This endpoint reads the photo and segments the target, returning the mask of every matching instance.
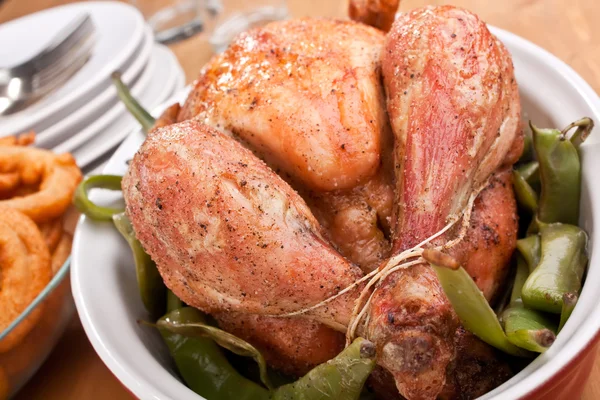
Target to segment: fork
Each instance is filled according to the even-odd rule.
[[[82,14],[58,32],[42,51],[28,60],[16,66],[0,68],[0,116],[10,114],[21,110],[61,85],[67,80],[85,64],[91,55],[95,40],[94,36],[95,30],[92,20],[88,14]]]

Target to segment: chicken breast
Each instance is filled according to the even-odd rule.
[[[179,115],[179,121],[196,118],[205,123],[231,132],[244,141],[266,161],[299,182],[309,190],[326,191],[351,188],[363,182],[376,172],[380,164],[381,132],[387,125],[383,91],[380,81],[380,62],[384,36],[380,31],[355,22],[324,19],[297,19],[276,22],[248,31],[237,38],[225,52],[215,57],[204,67]]]

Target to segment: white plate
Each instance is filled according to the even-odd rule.
[[[185,76],[174,54],[166,47],[162,45],[155,45],[152,58],[155,65],[155,69],[145,90],[136,94],[136,87],[133,88],[132,93],[140,102],[143,107],[150,110],[166,100],[173,92],[182,88],[184,84]],[[119,144],[132,130],[137,128],[139,124],[126,110],[124,106],[119,103],[114,108],[118,109],[118,117],[110,119],[110,125],[93,135],[79,146],[72,150],[79,166],[83,169]],[[55,147],[56,152],[69,151],[63,149],[63,145]]]
[[[124,136],[115,145],[103,152],[103,154],[92,162],[87,163],[82,169],[85,175],[93,175],[102,174],[106,166],[117,149],[119,144],[127,137],[139,130],[139,124],[135,124],[135,128],[128,130]],[[176,102],[183,103],[192,87],[187,85],[184,89],[185,77],[182,70],[181,79],[178,79],[175,90],[169,94],[166,101],[151,109],[151,115],[159,116],[166,108]]]
[[[144,19],[137,9],[131,6],[116,2],[83,2],[49,9],[0,25],[0,58],[2,64],[12,64],[27,58],[41,49],[52,35],[84,11],[89,13],[96,28],[96,44],[91,58],[72,78],[56,91],[27,108],[15,114],[0,118],[0,136],[22,132],[33,127],[39,130],[39,125],[43,122],[48,126],[47,118],[64,116],[60,111],[73,104],[84,104],[94,98],[108,86],[110,74],[115,70],[123,68],[142,40],[144,33]]]
[[[84,129],[54,147],[53,150],[58,153],[69,152],[80,146],[97,134],[122,114],[125,110],[125,106],[120,101],[114,103],[114,105],[98,119],[94,121]],[[139,97],[145,89],[149,86],[154,74],[155,65],[158,59],[153,54],[139,79],[131,89],[132,96]],[[157,50],[154,48],[153,53]]]
[[[110,109],[110,107],[119,101],[115,87],[111,84],[100,94],[95,98],[47,129],[36,134],[36,147],[50,148],[57,145],[64,139],[76,134],[87,125],[100,117]],[[147,26],[145,30],[145,36],[134,62],[124,71],[122,71],[122,79],[125,84],[130,87],[134,85],[140,77],[144,67],[148,64],[154,44],[154,40],[152,29]]]
[[[201,398],[181,383],[173,369],[167,350],[154,329],[138,324],[138,320],[148,318],[139,297],[131,251],[110,223],[97,223],[82,217],[79,222],[74,241],[72,259],[72,289],[81,321],[88,336],[96,351],[115,376],[139,399],[166,399],[197,400]],[[600,157],[595,156],[600,149],[600,129],[596,129],[589,141],[583,145],[583,171],[581,217],[582,226],[589,233],[590,267],[580,299],[570,319],[551,348],[508,382],[483,397],[487,399],[519,399],[554,376],[579,354],[600,330],[600,305],[596,297],[600,289],[600,252],[593,250],[600,246],[600,235],[596,235],[595,226],[600,226],[600,186],[595,178],[596,171],[600,169]],[[502,30],[494,29],[494,33],[504,42],[512,53],[525,108],[538,125],[559,127],[586,115],[600,123],[600,100],[594,91],[568,66],[547,52],[525,40]],[[104,173],[124,174],[127,168],[126,161],[130,159],[145,139],[139,131],[133,133],[118,149],[105,168]],[[121,193],[95,192],[91,198],[100,203],[116,201]]]

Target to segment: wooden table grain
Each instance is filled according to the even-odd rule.
[[[405,10],[428,4],[453,4],[465,7],[477,13],[489,23],[513,32],[528,39],[553,53],[570,65],[589,82],[596,91],[600,92],[600,3],[596,0],[456,0],[449,1],[429,0],[402,0],[401,9]],[[84,333],[76,315],[67,331],[49,359],[37,374],[16,398],[20,400],[38,399],[55,400],[95,399],[130,400],[131,396],[112,375],[95,353]],[[205,35],[201,34],[185,41],[171,45],[186,74],[187,82],[192,82],[200,68],[210,58],[210,50]],[[319,16],[346,17],[346,0],[287,0],[293,16]],[[0,4],[0,23],[43,9],[70,2],[69,0],[7,0]],[[600,357],[595,365],[583,396],[584,400],[600,399]],[[246,2],[253,0],[239,0]]]

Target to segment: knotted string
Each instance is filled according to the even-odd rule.
[[[348,346],[353,340],[360,323],[367,314],[372,299],[378,288],[377,286],[371,291],[372,287],[381,283],[391,274],[397,271],[426,262],[422,256],[425,246],[451,229],[458,221],[462,220],[461,228],[457,236],[444,244],[432,248],[440,251],[450,249],[462,241],[466,235],[471,219],[474,203],[479,194],[489,183],[489,178],[485,183],[472,192],[463,211],[449,218],[449,222],[441,229],[415,246],[392,257],[384,264],[335,294],[312,306],[288,313],[275,316],[278,317],[292,317],[308,313],[327,304],[352,290],[363,283],[368,281],[355,301],[349,324],[346,333],[346,345]]]

